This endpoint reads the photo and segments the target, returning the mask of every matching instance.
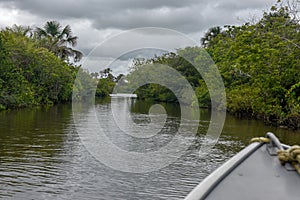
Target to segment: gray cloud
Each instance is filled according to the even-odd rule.
[[[158,9],[162,7],[175,8],[180,8],[184,6],[189,6],[194,4],[197,0],[188,0],[184,1],[178,0],[168,0],[160,1],[156,0],[152,1],[146,0],[120,0],[118,1],[114,0],[110,1],[104,0],[64,0],[63,1],[59,0],[46,1],[36,0],[1,0],[0,2],[6,2],[10,7],[14,6],[16,8],[27,10],[33,13],[44,16],[51,17],[55,17],[84,18],[99,17],[103,18],[103,20],[111,17],[114,15],[124,11],[133,11],[147,9]]]
[[[190,0],[129,0],[96,0],[54,0],[50,1],[32,0],[24,0],[20,1],[14,0],[2,0],[1,2],[6,2],[6,6],[12,7],[27,11],[35,15],[50,19],[86,19],[90,20],[96,29],[128,29],[142,27],[156,26],[174,29],[185,33],[196,32],[208,27],[212,24],[218,24],[236,22],[237,18],[236,13],[241,13],[242,10],[247,10],[263,8],[275,0],[269,0],[265,1],[257,0],[248,1],[248,0]]]
[[[52,20],[57,20],[63,25],[70,24],[75,35],[79,37],[77,48],[87,56],[91,50],[111,36],[125,30],[142,27],[160,27],[173,29],[185,33],[193,39],[199,42],[203,33],[210,27],[218,25],[233,24],[240,24],[251,18],[251,15],[260,16],[263,10],[268,9],[276,0],[198,0],[53,0],[49,1],[35,0],[0,0],[0,26],[10,26],[14,24],[41,26],[47,21]],[[108,57],[114,50],[114,46],[105,50]]]
[[[222,9],[231,10],[252,9],[254,9],[261,8],[266,5],[270,5],[269,6],[275,3],[276,1],[269,0],[265,1],[259,0],[243,1],[231,0],[228,0],[224,1],[219,1],[217,8],[218,7]]]

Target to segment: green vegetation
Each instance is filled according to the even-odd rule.
[[[129,88],[138,88],[135,92],[139,98],[168,102],[177,102],[177,98],[171,90],[158,84],[150,83],[141,87],[134,87],[153,75],[158,79],[168,79],[168,84],[177,85],[183,81],[164,71],[158,73],[152,68],[148,68],[145,74],[138,70],[148,65],[163,66],[168,66],[180,73],[186,78],[195,91],[197,98],[192,100],[202,107],[211,108],[211,96],[215,95],[213,91],[209,92],[202,75],[210,84],[214,82],[213,74],[207,73],[212,65],[205,55],[206,51],[214,61],[220,72],[226,88],[227,108],[229,112],[241,117],[259,118],[270,124],[300,129],[300,26],[296,12],[279,1],[255,23],[246,23],[240,26],[211,27],[201,40],[202,47],[188,47],[184,49],[177,50],[177,53],[169,53],[146,60],[142,59],[135,60],[129,75],[114,77],[111,73],[111,69],[107,68],[99,72],[94,72],[90,74],[74,64],[81,59],[82,53],[74,49],[78,38],[72,35],[70,26],[63,27],[56,21],[47,22],[44,27],[33,30],[29,27],[19,26],[8,27],[0,31],[0,109],[16,108],[36,105],[61,103],[70,101],[72,97],[72,91],[75,91],[73,98],[78,99],[83,99],[94,93],[98,97],[105,97],[112,93],[118,80],[118,92],[132,92]],[[176,93],[182,97],[186,96],[184,92],[186,88],[180,87],[176,88]],[[199,65],[204,72],[201,76],[191,63]],[[80,77],[73,87],[77,72],[80,72]]]
[[[197,72],[197,70],[187,61],[180,56],[174,53],[170,53],[162,56],[147,60],[140,59],[136,59],[133,64],[132,71],[126,78],[129,82],[129,87],[132,88],[138,88],[135,85],[141,85],[143,83],[150,78],[156,83],[161,81],[168,85],[172,85],[176,86],[175,91],[177,94],[181,94],[184,88],[181,87],[182,80],[176,78],[174,74],[169,70],[162,66],[168,66],[183,74],[191,84],[195,87],[199,85],[199,80],[201,77]],[[171,102],[177,102],[177,98],[173,92],[167,87],[159,84],[147,84],[137,89],[135,92],[140,99],[151,99],[156,101]],[[156,70],[152,67],[148,67],[145,66],[150,66],[153,65]],[[130,83],[135,84],[131,85]]]
[[[72,36],[72,32],[70,26],[68,25],[63,28],[61,26],[59,22],[54,21],[50,21],[45,24],[43,28],[36,28],[35,32],[38,39],[38,41],[41,46],[46,48],[63,60],[68,61],[70,61],[70,58],[73,58],[75,62],[79,61],[82,57],[84,55],[80,52],[70,47],[72,47],[76,46],[78,37],[76,36]]]
[[[257,23],[253,24],[247,23],[238,27],[228,26],[216,36],[212,38],[207,44],[207,50],[217,64],[222,74],[227,92],[228,110],[239,115],[245,115],[262,118],[268,123],[279,125],[289,126],[295,128],[300,128],[300,62],[299,58],[300,52],[300,27],[299,22],[296,17],[291,14],[295,13],[282,5],[276,5],[271,8],[270,13],[264,13],[263,17]]]
[[[95,94],[96,97],[106,97],[113,92],[113,90],[116,84],[115,82],[117,81],[115,77],[111,74],[112,70],[109,68],[107,68],[99,72],[100,74],[100,76],[97,81],[98,82]],[[95,74],[97,75],[97,73],[93,73]],[[95,76],[97,77],[99,76]]]
[[[0,104],[1,109],[22,107],[43,104],[54,104],[69,101],[71,96],[74,77],[77,71],[77,68],[68,64],[59,58],[47,49],[41,46],[35,37],[31,33],[29,37],[24,28],[15,26],[13,29],[8,28],[0,32]]]
[[[72,37],[70,27],[66,26],[62,31],[58,22],[47,22],[45,26],[45,31],[39,27],[35,32],[29,27],[15,25],[7,28],[0,31],[0,110],[12,108],[16,108],[39,105],[51,105],[70,101],[75,77],[79,68],[70,62],[70,58],[74,58],[75,61],[79,61],[81,57],[82,53],[69,47],[68,43],[76,44],[77,37]],[[55,25],[56,30],[51,28],[51,25]]]
[[[59,22],[51,21],[45,24],[43,28],[37,28],[34,30],[30,27],[13,25],[0,31],[0,110],[40,105],[50,105],[67,102],[71,101],[73,88],[76,94],[74,97],[76,100],[85,98],[95,91],[97,97],[106,97],[111,93],[115,85],[116,78],[111,74],[111,70],[108,68],[98,73],[94,73],[90,74],[74,64],[81,59],[83,54],[79,51],[72,48],[77,44],[77,37],[72,35],[71,29],[69,25],[62,27]],[[73,87],[77,72],[80,72],[80,77]],[[92,90],[96,87],[96,91]]]
[[[267,123],[279,126],[284,126],[291,127],[296,129],[300,128],[300,36],[300,25],[294,11],[285,6],[279,0],[276,5],[272,7],[269,12],[265,12],[262,18],[257,23],[246,23],[240,26],[234,26],[214,27],[210,29],[201,40],[203,46],[215,62],[221,74],[226,88],[227,102],[227,108],[229,112],[242,117],[250,117],[263,119]],[[178,51],[178,55],[171,53],[145,61],[136,61],[132,71],[134,71],[145,63],[159,63],[167,65],[182,73],[194,88],[196,92],[200,106],[210,107],[210,95],[204,81],[189,63],[179,55],[189,55],[195,63],[201,56],[201,47],[190,47]],[[174,101],[174,97],[168,98],[172,94],[164,88],[154,84],[150,84],[137,90],[137,94],[143,98],[152,98],[159,101]]]

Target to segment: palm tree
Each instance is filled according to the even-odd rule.
[[[33,36],[32,28],[28,26],[17,25],[15,24],[11,27],[7,27],[6,30],[12,33],[16,33],[15,34],[24,36],[31,37]]]
[[[78,37],[76,36],[72,36],[71,26],[67,25],[63,29],[59,22],[55,21],[47,21],[43,28],[41,28],[37,27],[35,31],[35,32],[37,36],[42,42],[42,46],[48,49],[60,58],[66,61],[70,61],[70,58],[73,58],[75,62],[79,62],[83,55],[80,51],[71,48],[76,46]]]

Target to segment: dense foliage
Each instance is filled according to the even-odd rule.
[[[198,73],[193,64],[198,64],[203,72],[207,71],[212,65],[203,52],[203,48],[210,55],[222,76],[226,89],[227,107],[228,111],[237,115],[264,119],[268,123],[296,128],[300,128],[300,27],[296,11],[279,2],[271,8],[269,12],[265,12],[262,18],[255,23],[246,23],[240,26],[211,27],[201,40],[202,47],[189,47],[179,50],[175,53],[169,53],[147,60],[139,59],[135,60],[129,75],[114,77],[109,68],[90,74],[73,64],[81,59],[82,53],[74,49],[78,38],[72,35],[70,26],[63,27],[56,21],[47,22],[44,27],[33,30],[29,27],[17,26],[8,27],[0,31],[0,109],[16,108],[35,105],[52,104],[71,101],[73,90],[76,95],[72,98],[81,99],[93,93],[98,97],[108,96],[118,85],[116,92],[134,92],[129,88],[138,88],[135,92],[139,98],[150,98],[158,101],[177,102],[177,98],[168,87],[150,83],[141,87],[137,87],[138,83],[152,76],[158,79],[167,79],[170,84],[175,85],[183,81],[166,72],[157,73],[151,68],[139,70],[147,65],[164,65],[170,67],[184,76],[196,92],[197,98],[192,99],[202,107],[211,107],[211,96],[216,94],[209,92],[203,77],[207,75]],[[184,98],[184,87],[177,87],[175,92]],[[213,73],[204,79],[214,83]],[[74,85],[74,81],[79,71],[81,78]]]
[[[72,97],[73,86],[76,75],[79,69],[72,61],[76,62],[80,60],[82,53],[72,48],[76,45],[77,37],[72,35],[70,26],[62,27],[58,22],[50,21],[45,24],[44,28],[37,28],[34,30],[30,27],[13,25],[15,26],[5,28],[0,31],[0,109],[18,108],[23,107],[39,105],[50,105],[70,101]],[[82,87],[75,87],[74,90],[85,89]],[[88,78],[91,79],[86,72]]]
[[[147,84],[143,86],[138,88],[133,85],[128,87],[137,88],[135,92],[139,98],[144,99],[152,99],[157,101],[172,102],[177,102],[177,98],[173,92],[175,92],[179,95],[183,89],[180,86],[181,80],[174,77],[176,75],[167,69],[168,68],[159,67],[159,63],[162,66],[168,66],[182,73],[190,83],[193,87],[199,86],[199,80],[201,77],[197,72],[197,70],[186,60],[184,58],[173,53],[169,53],[162,56],[151,59],[146,60],[140,59],[135,60],[132,68],[132,72],[126,77],[129,82],[136,84],[140,82],[144,82],[152,76],[151,80],[157,83],[161,81],[167,84],[177,86],[174,90],[177,90],[172,92],[168,87],[157,84]],[[149,64],[154,66],[157,65],[155,68],[160,69],[157,73],[154,69],[143,67]]]
[[[81,59],[82,53],[72,48],[75,46],[78,38],[72,35],[71,29],[69,25],[63,27],[56,21],[46,22],[45,27],[33,29],[29,27],[15,25],[4,29],[0,31],[0,110],[12,108],[16,108],[39,105],[49,105],[71,101],[72,99],[77,100],[84,99],[94,93],[99,97],[106,97],[111,93],[115,85],[116,78],[111,74],[111,70],[108,68],[98,73],[90,73],[73,64]],[[75,77],[79,77],[75,83]]]
[[[116,84],[116,77],[113,76],[111,72],[113,71],[109,68],[107,68],[99,72],[100,75],[97,74],[99,73],[93,72],[95,78],[96,76],[97,80],[97,87],[95,92],[95,96],[98,97],[106,97],[113,93],[114,88]]]
[[[15,32],[10,29],[0,31],[0,109],[23,107],[26,106],[44,104],[51,104],[69,101],[71,97],[73,81],[77,71],[76,67],[68,64],[59,58],[47,49],[39,46],[39,44],[33,37],[29,37],[19,32]]]
[[[209,42],[207,49],[217,64],[222,74],[227,91],[228,103],[228,111],[239,114],[263,118],[266,122],[278,125],[290,126],[296,128],[300,128],[300,62],[299,58],[300,54],[300,25],[297,19],[287,7],[283,6],[272,6],[270,13],[264,13],[263,17],[257,23],[253,24],[248,23],[238,27],[227,27]]]
[[[264,119],[267,123],[295,128],[300,128],[300,25],[294,12],[279,2],[279,4],[272,7],[269,12],[265,12],[262,18],[257,23],[246,23],[241,26],[234,26],[214,27],[210,29],[201,40],[203,48],[205,48],[215,62],[222,76],[226,88],[227,104],[228,111],[237,115]],[[172,67],[183,74],[194,88],[197,94],[198,100],[200,105],[210,107],[210,95],[204,81],[191,65],[191,64],[180,56],[182,54],[189,55],[196,63],[200,56],[200,47],[190,47],[179,51],[178,55],[171,53],[145,61],[136,61],[132,71],[134,71],[145,63],[161,63]],[[153,98],[160,101],[174,101],[174,97],[167,89],[154,84],[150,84],[136,91],[143,98]]]

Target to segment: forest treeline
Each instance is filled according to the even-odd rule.
[[[75,65],[71,64],[72,59],[76,61],[80,59],[82,55],[80,52],[70,48],[76,44],[77,37],[73,37],[69,26],[63,27],[57,22],[47,22],[43,28],[38,28],[34,30],[29,27],[16,25],[0,30],[0,109],[17,108],[45,104],[55,104],[69,101],[71,97],[73,82],[78,69]]]
[[[269,11],[264,13],[262,18],[255,23],[248,22],[240,26],[234,26],[214,27],[210,28],[201,40],[202,47],[190,47],[179,50],[175,53],[169,53],[146,60],[136,60],[131,74],[145,64],[154,63],[164,64],[170,66],[180,72],[186,77],[195,90],[200,107],[211,107],[210,94],[203,79],[190,62],[183,58],[187,56],[191,58],[195,63],[203,58],[202,51],[203,48],[207,51],[215,63],[222,77],[226,90],[227,108],[229,112],[241,117],[249,117],[262,119],[267,123],[279,126],[283,126],[300,129],[300,26],[297,14],[294,10],[278,1]],[[151,98],[158,101],[176,101],[174,94],[169,90],[156,84],[149,84],[140,88],[136,92],[140,98]]]
[[[86,85],[97,84],[99,78],[103,79],[98,84],[96,96],[106,96],[111,92],[116,78],[112,76],[110,69],[106,69],[101,72],[103,76],[99,77],[93,77],[88,72],[84,72],[76,63],[82,58],[83,54],[74,48],[77,42],[77,37],[72,35],[71,27],[69,25],[62,27],[59,22],[53,21],[48,21],[42,28],[38,27],[34,29],[30,27],[14,25],[15,26],[5,28],[0,31],[0,110],[40,105],[51,105],[59,103],[70,102],[72,99],[72,94],[74,82],[79,69],[86,74]],[[86,89],[84,84],[80,84],[76,90],[82,90]]]
[[[86,91],[96,84],[95,95],[99,97],[108,96],[113,90],[118,80],[124,83],[124,93],[129,79],[133,77],[141,78],[138,73],[138,69],[148,64],[161,64],[169,66],[184,75],[195,91],[198,98],[192,100],[201,106],[209,108],[211,104],[211,95],[201,74],[193,67],[192,63],[199,63],[205,57],[203,49],[209,54],[221,74],[226,90],[227,110],[235,115],[262,119],[268,123],[279,126],[283,126],[300,129],[300,26],[296,10],[278,1],[269,11],[264,13],[262,18],[254,22],[248,22],[240,26],[227,25],[223,27],[213,27],[209,29],[201,40],[201,47],[189,47],[179,50],[175,53],[169,53],[146,60],[135,60],[130,72],[126,77],[122,75],[115,77],[111,74],[111,69],[107,68],[99,72],[84,72],[76,63],[83,57],[82,53],[74,48],[78,38],[72,34],[70,26],[63,27],[57,21],[49,21],[42,27],[34,28],[16,25],[0,30],[0,110],[47,104],[49,105],[71,101],[73,89],[77,91]],[[139,98],[150,98],[158,101],[177,102],[176,98],[171,90],[156,84],[148,84],[135,91]],[[78,82],[74,85],[74,81],[79,70],[82,71],[82,83]],[[88,93],[79,93],[75,98],[81,98]],[[175,85],[177,80],[171,80]],[[177,88],[179,92],[185,89]]]

